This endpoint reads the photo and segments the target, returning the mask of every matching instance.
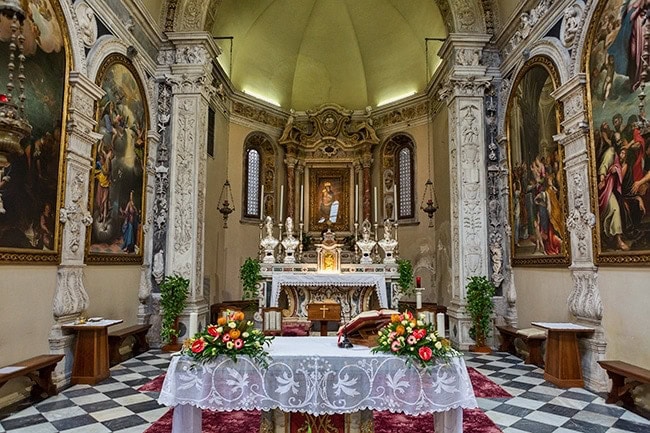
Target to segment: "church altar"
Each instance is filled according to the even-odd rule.
[[[463,357],[459,357],[424,370],[414,366],[407,366],[406,359],[386,354],[372,354],[368,348],[359,345],[349,349],[338,349],[336,337],[276,337],[268,351],[272,359],[267,368],[259,366],[243,355],[235,363],[229,357],[220,357],[206,364],[200,364],[184,356],[172,357],[158,402],[163,405],[175,407],[171,433],[201,433],[201,409],[224,411],[243,410],[265,410],[260,431],[284,432],[284,426],[272,423],[279,417],[268,411],[299,412],[314,415],[350,414],[373,410],[401,412],[411,415],[436,413],[434,423],[436,432],[462,432],[462,409],[478,407]],[[371,418],[362,418],[363,422],[349,427],[373,431]]]

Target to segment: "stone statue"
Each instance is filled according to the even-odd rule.
[[[295,263],[295,250],[300,242],[293,236],[293,221],[291,217],[287,217],[285,224],[286,229],[285,233],[285,237],[281,243],[285,250],[285,256],[283,262],[286,263]]]
[[[266,233],[266,235],[260,242],[260,244],[265,253],[263,259],[263,263],[275,263],[274,251],[277,246],[279,242],[273,235],[273,222],[271,217],[267,216],[264,224]]]
[[[366,219],[362,224],[361,232],[362,238],[356,242],[357,245],[361,251],[362,255],[360,261],[361,264],[371,264],[372,260],[371,253],[377,242],[371,239],[371,226],[370,222]]]
[[[388,219],[384,221],[384,237],[378,242],[379,246],[383,249],[385,254],[384,256],[383,263],[395,263],[394,252],[398,244],[397,240],[392,237],[393,224]]]

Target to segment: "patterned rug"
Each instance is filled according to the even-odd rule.
[[[236,412],[221,412],[203,411],[202,426],[203,433],[253,433],[257,428],[251,429],[251,426],[259,426],[261,415],[259,411]],[[433,433],[433,415],[413,416],[376,411],[374,415],[375,425],[375,433],[393,433],[397,430],[401,433]],[[482,410],[478,409],[463,409],[463,433],[503,433]],[[473,368],[468,366],[469,376],[473,386],[476,397],[485,398],[508,398],[512,396],[501,387]],[[147,429],[144,433],[171,433],[173,409],[171,409]],[[142,392],[157,392],[161,390],[165,375],[161,375],[137,389]]]

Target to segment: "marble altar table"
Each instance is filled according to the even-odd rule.
[[[268,351],[273,359],[266,368],[259,366],[243,355],[235,363],[229,357],[220,357],[208,363],[200,364],[185,356],[172,357],[158,401],[163,405],[175,407],[172,433],[201,433],[201,409],[224,411],[243,410],[265,410],[262,423],[272,423],[274,418],[269,411],[300,412],[312,415],[369,413],[373,410],[400,412],[412,415],[436,413],[434,420],[436,432],[462,433],[462,409],[478,407],[463,357],[454,358],[447,363],[441,363],[426,370],[407,365],[405,359],[387,354],[372,354],[369,348],[357,346],[351,349],[338,349],[336,337],[301,337],[297,346],[295,337],[276,337]],[[284,426],[277,425],[264,427],[276,431],[284,431]]]

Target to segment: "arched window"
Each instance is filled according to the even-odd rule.
[[[383,219],[400,220],[411,220],[415,219],[414,162],[414,143],[411,137],[405,134],[397,134],[387,139],[382,153],[383,207]]]
[[[242,199],[243,219],[258,221],[267,215],[273,215],[275,195],[275,149],[269,137],[265,134],[258,132],[253,132],[246,138],[244,147],[243,188]]]

